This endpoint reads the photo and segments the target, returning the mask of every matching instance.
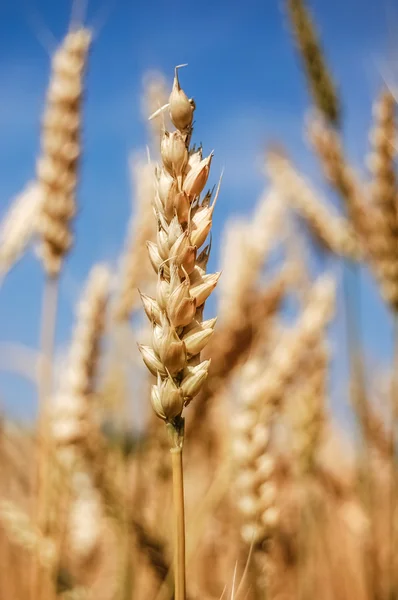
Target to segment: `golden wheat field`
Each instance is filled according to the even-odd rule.
[[[370,116],[369,145],[363,149],[361,171],[350,161],[344,129],[343,101],[333,66],[327,65],[316,14],[303,0],[284,0],[281,15],[289,29],[285,42],[294,48],[309,94],[302,144],[310,147],[317,164],[317,181],[297,167],[281,137],[260,149],[264,188],[249,215],[223,218],[223,173],[214,171],[213,150],[195,135],[206,115],[191,96],[213,93],[185,87],[185,76],[194,66],[178,65],[170,72],[145,75],[142,103],[148,147],[129,163],[133,188],[133,212],[120,238],[117,266],[94,260],[77,304],[64,361],[58,361],[56,330],[63,311],[59,293],[66,262],[78,249],[76,227],[80,209],[81,162],[85,160],[84,115],[91,51],[100,35],[82,21],[74,20],[48,61],[48,85],[41,119],[40,150],[35,160],[35,175],[3,212],[0,228],[0,271],[2,287],[33,247],[44,281],[36,323],[40,343],[24,375],[35,387],[38,417],[22,424],[4,410],[0,431],[0,600],[397,600],[398,594],[398,401],[396,357],[398,353],[398,252],[397,89],[392,78],[381,79]],[[376,355],[372,364],[363,344],[360,276],[367,269],[390,316],[394,353],[387,372],[380,373]],[[349,422],[337,418],[330,391],[337,378],[344,395]],[[337,323],[343,332],[341,344],[331,343],[330,327]],[[214,247],[220,256],[219,267],[207,269]],[[337,355],[345,360],[344,375],[332,368]],[[222,236],[212,230],[214,215],[222,222]],[[313,256],[327,257],[313,274]]]

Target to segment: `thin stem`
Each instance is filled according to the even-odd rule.
[[[397,460],[398,456],[397,439],[398,417],[398,375],[397,371],[398,367],[398,314],[395,313],[393,327],[393,346],[394,344],[393,356],[391,390],[391,395],[390,399],[391,405],[391,420],[390,439],[392,451],[391,457],[390,488],[390,558],[389,573],[390,582],[389,598],[396,598],[396,586],[394,565],[397,549],[396,514],[396,507],[398,492],[398,464]]]
[[[361,311],[360,294],[359,285],[360,287],[358,265],[347,263],[343,265],[344,275],[344,280],[343,284],[344,292],[345,314],[346,338],[347,343],[350,378],[351,382],[355,383],[354,392],[352,395],[353,406],[358,418],[364,438],[366,437],[364,426],[364,420],[366,417],[366,393],[364,371],[361,346],[361,338],[360,315]]]
[[[185,522],[183,472],[182,451],[182,445],[171,448],[173,484],[174,520],[174,566],[175,588],[175,600],[185,600],[186,596],[185,554]]]
[[[348,352],[349,370],[349,380],[352,386],[351,399],[356,416],[360,431],[360,462],[363,479],[363,497],[365,506],[371,525],[371,539],[372,547],[368,575],[369,579],[368,583],[372,597],[377,598],[378,569],[375,554],[375,537],[373,513],[373,485],[368,434],[366,425],[368,412],[365,376],[362,352],[361,325],[360,326],[361,308],[360,283],[359,277],[360,273],[358,264],[346,262],[343,266],[344,281],[343,281],[345,313],[346,339]]]
[[[51,451],[50,444],[49,411],[52,388],[53,368],[53,360],[57,314],[59,281],[58,277],[48,277],[45,283],[42,304],[41,327],[41,339],[40,343],[41,351],[38,382],[39,408],[38,439],[38,454],[39,460],[36,487],[37,500],[36,513],[36,521],[39,528],[46,534],[50,473]],[[36,557],[33,557],[31,590],[33,600],[39,600],[42,585],[41,568]]]
[[[229,483],[230,483],[232,474],[232,463],[228,462],[224,466],[223,464],[215,474],[204,499],[198,506],[196,510],[196,517],[194,522],[190,522],[188,526],[188,540],[186,561],[189,565],[190,561],[194,556],[201,534],[206,517],[214,511],[219,505],[227,492]],[[156,600],[169,600],[173,597],[170,591],[172,583],[172,573],[170,569],[155,599]]]

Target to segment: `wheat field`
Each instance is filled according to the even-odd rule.
[[[249,215],[223,217],[223,172],[215,172],[213,158],[218,153],[196,137],[196,128],[206,117],[184,86],[185,73],[195,67],[177,64],[172,72],[145,74],[142,100],[148,147],[129,161],[133,201],[132,217],[122,233],[117,264],[94,262],[79,296],[67,349],[59,361],[56,332],[62,310],[59,291],[66,261],[75,250],[76,225],[83,200],[78,194],[84,157],[84,108],[91,51],[97,33],[82,23],[72,25],[52,55],[35,174],[5,211],[0,226],[0,274],[2,286],[31,250],[42,269],[44,282],[36,321],[40,347],[15,351],[19,370],[35,386],[37,418],[22,424],[4,411],[0,431],[0,600],[311,600],[393,600],[398,598],[398,395],[398,249],[397,92],[392,82],[383,81],[374,100],[368,146],[363,149],[361,170],[350,162],[345,132],[344,100],[325,56],[314,13],[303,0],[284,0],[283,10],[307,89],[309,102],[302,143],[309,145],[317,164],[317,182],[293,162],[283,137],[261,149],[263,190]],[[394,350],[389,370],[383,373],[364,350],[361,273],[368,271],[389,314]],[[345,392],[337,403],[349,420],[336,417],[335,387]],[[222,222],[222,236],[212,232],[214,215]],[[343,332],[341,345],[330,334],[336,325]],[[336,357],[344,363],[344,375],[335,368]],[[218,268],[210,257],[216,247]]]

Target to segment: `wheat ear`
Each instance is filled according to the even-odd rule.
[[[87,29],[82,28],[68,33],[62,44],[53,57],[52,66],[52,77],[48,88],[47,103],[42,126],[42,154],[37,165],[37,178],[43,194],[42,208],[38,226],[42,239],[42,247],[41,251],[44,267],[50,277],[59,274],[63,258],[72,245],[72,236],[69,223],[76,211],[75,192],[78,179],[78,163],[81,152],[80,139],[81,117],[81,106],[83,91],[83,78],[91,36]]]
[[[348,216],[361,242],[367,239],[369,228],[369,222],[366,213],[365,206],[366,194],[360,181],[354,170],[348,163],[345,156],[340,136],[337,131],[327,126],[326,122],[318,116],[310,119],[308,126],[308,132],[309,138],[319,158],[327,179],[341,196],[346,205]]]
[[[298,371],[302,362],[302,357],[316,346],[319,337],[332,316],[334,300],[334,285],[332,280],[325,276],[317,281],[313,286],[307,303],[294,328],[282,332],[276,346],[268,358],[265,369],[262,361],[257,356],[248,364],[242,391],[242,408],[235,425],[236,437],[234,444],[234,454],[241,474],[238,479],[241,498],[239,503],[244,525],[242,533],[246,542],[257,544],[260,551],[262,542],[273,536],[274,529],[278,526],[279,512],[277,502],[277,489],[273,481],[273,474],[275,466],[270,447],[272,427],[275,417],[281,406],[287,385]]]
[[[12,202],[10,207],[0,225],[0,280],[7,274],[21,257],[36,231],[38,216],[40,213],[42,198],[40,188],[37,183],[31,182],[26,187]]]
[[[222,267],[223,277],[220,283],[219,298],[219,312],[226,327],[235,325],[241,318],[248,297],[252,294],[263,266],[272,250],[276,245],[287,211],[286,205],[281,200],[280,193],[274,188],[264,191],[259,199],[252,218],[248,222],[232,220],[226,225],[222,243]]]
[[[338,125],[340,118],[341,107],[334,83],[327,67],[315,27],[304,0],[287,0],[287,7],[292,28],[295,35],[298,50],[302,58],[306,73],[307,79],[314,102],[317,107],[328,121],[334,125]]]
[[[154,206],[157,225],[157,243],[148,243],[149,258],[158,277],[156,298],[142,296],[145,311],[152,324],[152,346],[139,346],[145,365],[157,378],[157,383],[152,387],[151,400],[155,413],[167,423],[170,432],[172,461],[175,514],[175,579],[177,600],[185,600],[185,539],[182,455],[184,428],[183,410],[199,392],[207,376],[210,361],[200,362],[200,353],[214,332],[215,319],[203,321],[202,316],[205,302],[217,284],[219,273],[206,275],[206,268],[210,247],[206,247],[198,257],[197,251],[204,243],[211,229],[214,204],[210,205],[211,194],[207,193],[201,202],[200,197],[208,179],[212,155],[202,159],[202,149],[189,149],[195,105],[193,100],[189,100],[181,88],[176,69],[172,91],[169,100],[170,117],[177,130],[172,132],[165,131],[161,141],[161,167],[157,170]]]
[[[299,472],[305,474],[312,471],[323,434],[326,416],[327,379],[328,375],[329,355],[328,348],[323,335],[308,356],[308,364],[303,368],[302,381],[298,382],[289,397],[289,408],[293,425],[293,437],[292,444]]]
[[[11,540],[19,546],[37,557],[42,567],[50,570],[54,567],[56,555],[56,550],[55,545],[51,539],[43,535],[34,525],[31,521],[28,515],[13,503],[3,499],[0,505],[0,521],[5,528]]]
[[[380,284],[382,294],[387,302],[397,311],[398,304],[398,219],[396,202],[398,193],[397,179],[395,169],[395,153],[394,144],[396,132],[396,102],[392,93],[387,90],[383,90],[374,106],[374,125],[370,135],[372,150],[367,162],[373,178],[370,185],[370,193],[373,210],[373,225],[370,232],[369,249],[376,276]]]
[[[269,398],[272,405],[279,406],[286,385],[297,371],[304,353],[316,344],[321,333],[332,318],[334,309],[335,285],[331,277],[326,275],[321,277],[313,284],[306,304],[294,328],[288,329],[281,334],[260,379],[253,382],[252,387],[248,392],[249,404],[256,406],[264,397]]]
[[[276,486],[271,482],[275,466],[275,460],[270,450],[270,431],[272,419],[272,405],[267,405],[262,402],[255,406],[251,392],[253,388],[249,383],[258,380],[263,369],[262,360],[257,356],[248,361],[242,370],[240,380],[242,407],[233,424],[234,430],[233,448],[235,460],[238,468],[238,475],[236,481],[238,499],[237,504],[243,518],[243,525],[241,531],[242,538],[248,544],[260,545],[269,535],[278,522],[279,512],[275,503],[276,495]]]
[[[359,250],[355,234],[349,222],[335,213],[319,196],[312,188],[309,182],[297,172],[286,156],[276,152],[269,152],[267,159],[268,171],[272,182],[281,195],[307,222],[315,236],[326,249],[351,260],[358,260]]]

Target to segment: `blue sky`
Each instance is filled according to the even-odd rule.
[[[316,180],[320,181],[316,164],[303,141],[303,121],[308,105],[308,97],[280,0],[210,1],[195,2],[155,0],[140,3],[129,0],[89,0],[87,22],[102,25],[93,47],[88,74],[84,132],[85,148],[79,197],[80,211],[75,227],[76,243],[62,280],[58,342],[63,345],[68,338],[74,304],[90,266],[97,260],[115,261],[120,250],[130,209],[130,194],[127,157],[131,150],[143,148],[147,142],[145,126],[140,115],[141,76],[149,69],[159,69],[171,78],[174,64],[189,63],[180,76],[184,87],[197,103],[195,140],[203,142],[205,151],[215,150],[213,176],[225,169],[222,192],[216,213],[214,233],[216,239],[224,220],[233,214],[248,214],[264,186],[259,157],[268,141],[278,140],[284,143],[297,164]],[[3,0],[0,11],[0,214],[6,209],[9,201],[34,176],[35,160],[39,150],[39,125],[49,73],[49,51],[42,44],[52,43],[48,29],[59,42],[67,29],[71,6],[70,0]],[[322,33],[324,47],[343,97],[345,133],[350,157],[360,167],[366,149],[372,99],[381,83],[380,70],[396,68],[398,78],[398,47],[394,47],[398,10],[392,0],[335,0],[331,2],[312,0],[310,4]],[[18,342],[37,348],[42,278],[40,265],[28,255],[6,280],[0,294],[0,342]],[[367,355],[384,365],[390,352],[389,320],[373,283],[364,275],[363,321]],[[7,373],[0,373],[0,404],[20,416],[34,413],[34,401],[28,384]],[[341,334],[335,336],[336,353],[341,354]],[[340,377],[335,379],[338,393]],[[215,248],[213,263],[218,260]]]

